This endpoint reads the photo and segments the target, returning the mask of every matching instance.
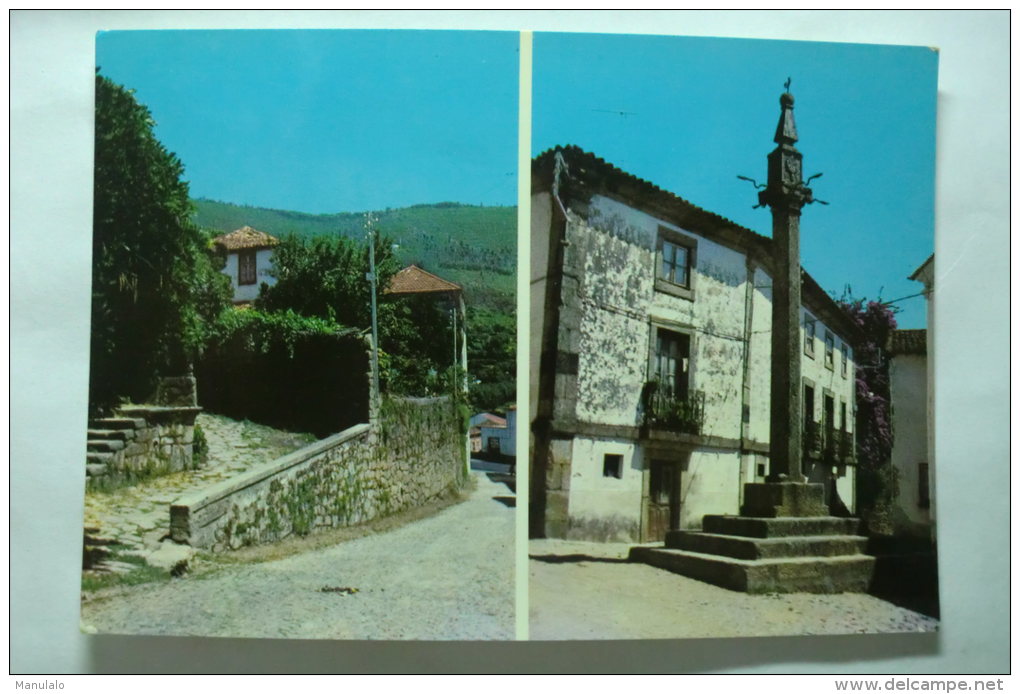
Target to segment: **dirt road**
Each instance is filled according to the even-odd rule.
[[[530,636],[532,640],[666,638],[701,638],[739,636],[798,635],[935,631],[938,621],[865,594],[816,595],[809,594],[753,595],[734,592],[646,565],[626,562],[629,545],[545,540],[532,540],[529,544]]]
[[[473,472],[478,484],[468,499],[432,516],[381,534],[371,535],[275,561],[227,566],[206,576],[192,576],[126,589],[83,603],[82,628],[100,633],[328,639],[512,639],[514,635],[514,495],[496,474]]]

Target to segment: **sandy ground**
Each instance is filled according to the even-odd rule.
[[[205,576],[187,576],[161,583],[118,589],[82,603],[82,628],[88,632],[108,633],[320,639],[512,639],[514,635],[514,495],[496,474],[473,471],[478,484],[466,500],[429,517],[386,532],[272,561],[229,566]],[[353,589],[357,592],[323,592],[321,588]]]
[[[697,638],[745,636],[841,634],[891,632],[921,632],[937,630],[938,621],[865,594],[816,595],[812,594],[749,595],[717,587],[646,565],[626,562],[629,545],[533,539],[529,544],[530,604],[530,640]]]

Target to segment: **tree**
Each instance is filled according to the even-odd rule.
[[[229,294],[207,255],[207,239],[192,222],[188,188],[180,160],[155,138],[150,110],[136,101],[133,92],[97,74],[96,87],[90,411],[95,414],[105,413],[125,398],[138,401],[152,396],[158,376],[184,374],[203,340],[206,321],[224,307]]]
[[[272,272],[277,280],[276,285],[264,287],[256,303],[258,309],[269,312],[291,310],[301,315],[335,321],[341,325],[367,330],[371,326],[370,301],[371,286],[365,276],[369,268],[368,247],[355,240],[338,236],[320,236],[308,239],[289,235],[275,247]],[[413,395],[424,395],[448,391],[448,379],[443,374],[453,360],[452,335],[448,306],[431,296],[413,296],[387,297],[383,295],[377,305],[380,342],[380,380],[389,392]],[[376,239],[375,256],[380,295],[398,268],[391,241],[379,235]]]
[[[265,286],[256,303],[259,309],[269,311],[290,309],[302,315],[333,320],[343,325],[353,327],[366,327],[370,325],[370,284],[364,277],[369,268],[368,248],[352,239],[338,236],[319,236],[309,239],[290,235],[274,248],[272,273],[277,281],[273,287]],[[386,286],[398,267],[392,252],[392,244],[388,239],[378,238],[376,244],[376,267],[380,289]]]
[[[897,325],[893,311],[884,303],[851,298],[848,291],[838,303],[844,311],[861,330],[866,338],[855,348],[856,376],[856,399],[855,438],[857,453],[857,472],[856,479],[858,511],[873,530],[888,531],[893,501],[898,493],[896,472],[891,463],[893,437],[890,402],[889,355],[885,349],[891,332]]]

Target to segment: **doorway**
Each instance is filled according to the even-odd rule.
[[[667,531],[679,529],[680,512],[680,495],[681,467],[679,461],[652,459],[649,468],[649,485],[644,542],[664,541]]]

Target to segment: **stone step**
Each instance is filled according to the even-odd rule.
[[[630,549],[629,560],[640,562],[732,590],[756,594],[805,592],[818,593],[864,592],[868,590],[874,572],[875,558],[860,554],[834,557],[802,557],[794,558],[746,560],[675,549],[639,546]]]
[[[778,558],[807,557],[822,557],[863,554],[867,543],[867,538],[853,535],[814,535],[759,538],[691,531],[670,531],[665,537],[665,547],[748,560]]]
[[[87,436],[89,440],[112,439],[124,441],[135,439],[136,433],[134,429],[99,429],[89,428],[87,431]]]
[[[90,421],[89,427],[100,429],[126,429],[130,430],[144,428],[147,422],[142,418],[130,417],[109,417]]]
[[[104,465],[113,461],[115,455],[111,452],[95,452],[91,451],[86,453],[86,464],[99,464]]]
[[[87,439],[87,450],[91,452],[114,452],[124,449],[125,445],[125,441],[116,439]]]
[[[859,535],[860,519],[822,516],[766,518],[722,515],[706,515],[703,519],[702,528],[704,532],[725,535],[732,535],[756,538],[833,535]]]
[[[86,464],[86,471],[87,477],[96,477],[105,475],[108,467],[104,464]]]

